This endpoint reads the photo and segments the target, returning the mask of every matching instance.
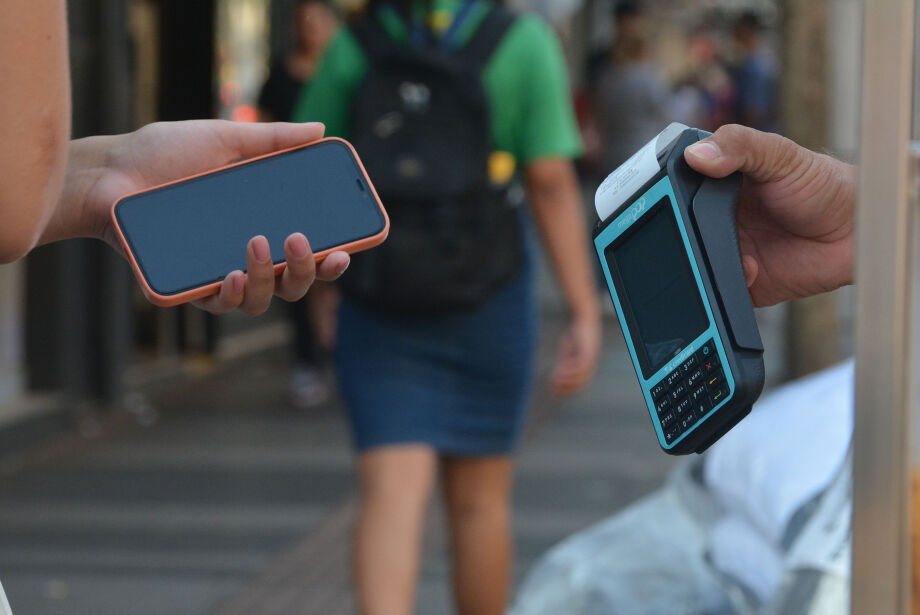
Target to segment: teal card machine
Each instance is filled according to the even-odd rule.
[[[596,206],[600,220],[594,234],[594,244],[660,446],[669,454],[701,453],[747,415],[762,391],[764,379],[763,349],[741,263],[736,222],[737,201],[742,179],[740,173],[721,179],[706,178],[692,170],[683,159],[683,149],[710,133],[673,123],[603,181],[596,194]]]

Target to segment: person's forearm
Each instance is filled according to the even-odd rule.
[[[558,280],[561,290],[574,318],[598,318],[600,310],[599,303],[592,277],[589,259],[589,249],[586,237],[586,226],[581,205],[581,197],[573,166],[570,162],[559,160],[536,164],[553,164],[548,173],[528,171],[528,185],[533,212]]]
[[[13,261],[22,256],[37,242],[52,213],[63,180],[70,126],[70,94],[65,1],[61,0],[11,0],[3,5],[4,18],[0,20],[0,55],[4,60],[0,67],[0,133],[4,140],[0,157],[0,263]]]

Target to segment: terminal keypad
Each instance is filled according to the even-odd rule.
[[[654,386],[650,390],[664,435],[666,443],[670,444],[691,428],[710,411],[727,398],[729,391],[722,366],[719,360],[713,340],[709,340],[696,352]]]

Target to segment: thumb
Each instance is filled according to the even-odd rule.
[[[245,159],[308,143],[322,138],[325,128],[322,123],[289,123],[283,122],[261,123],[246,123],[216,120],[210,120],[216,123],[222,142],[234,152],[237,158]]]
[[[687,147],[684,153],[685,159],[692,168],[705,175],[717,178],[724,177],[736,171],[740,171],[753,180],[759,182],[777,181],[787,176],[815,154],[790,140],[777,134],[763,132],[744,126],[733,124],[720,127],[713,135]]]

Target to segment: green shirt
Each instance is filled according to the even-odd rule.
[[[535,15],[523,15],[518,18],[501,41],[484,69],[483,80],[489,105],[494,149],[511,153],[517,161],[524,164],[540,158],[551,157],[573,158],[580,154],[581,142],[571,103],[566,67],[558,40],[547,24]],[[368,67],[367,56],[349,29],[343,28],[334,37],[309,88],[303,90],[293,115],[295,122],[318,121],[325,123],[328,136],[349,137],[350,102]],[[407,37],[402,21],[384,19],[383,23],[394,39],[404,44]],[[458,1],[444,0],[438,10],[455,12],[461,6]],[[457,38],[463,43],[473,34],[470,27],[465,37]]]

